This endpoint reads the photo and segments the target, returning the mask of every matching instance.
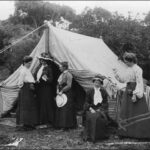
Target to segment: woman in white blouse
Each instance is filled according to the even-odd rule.
[[[137,59],[135,54],[133,53],[125,53],[123,57],[124,62],[128,67],[127,71],[125,72],[119,72],[119,70],[115,69],[113,69],[115,76],[117,80],[123,83],[126,83],[126,89],[121,99],[120,117],[119,120],[119,135],[122,137],[144,138],[150,138],[150,115],[144,94],[143,78],[142,76],[143,72],[141,68],[135,63],[137,63]]]
[[[19,129],[17,130],[29,130],[34,129],[35,126],[38,122],[37,106],[34,94],[34,85],[35,81],[30,70],[29,69],[30,66],[32,61],[32,57],[28,56],[25,56],[23,60],[23,65],[21,66],[20,73],[18,81],[18,85],[21,89],[19,95],[18,101],[17,114],[16,121],[19,126]]]

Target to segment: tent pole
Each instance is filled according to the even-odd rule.
[[[44,49],[48,51],[46,51],[49,55],[51,59],[52,57],[53,63],[54,61],[57,65],[61,64],[53,58],[51,53],[50,42],[50,26],[48,26],[48,28],[46,30],[46,35],[45,33],[46,38],[45,41],[46,39],[45,43],[46,42],[45,46],[47,46],[45,48],[47,49]]]
[[[51,22],[46,20],[45,19],[44,24],[48,25],[47,26],[45,30],[45,52],[49,54],[51,59],[52,57],[51,53],[50,50],[51,52],[50,47],[50,43],[49,45],[50,41],[50,26],[47,24],[51,24]]]
[[[0,86],[0,117],[3,112],[3,104],[2,91],[1,93],[2,88]]]
[[[48,53],[49,53],[49,28],[48,26],[45,30],[45,52]]]
[[[44,22],[45,25],[46,23],[47,27],[44,32],[45,32],[45,52],[49,54],[51,59],[52,59],[52,61],[56,63],[58,66],[60,63],[52,57],[51,52],[50,43],[49,45],[50,41],[50,26],[48,24],[50,23],[51,25],[51,22],[46,20]]]

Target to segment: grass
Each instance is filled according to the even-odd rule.
[[[31,131],[18,131],[13,127],[12,127],[5,125],[0,125],[0,149],[102,149],[106,150],[107,149],[112,150],[116,149],[123,150],[136,149],[134,150],[150,149],[150,143],[143,144],[141,143],[134,144],[136,143],[130,144],[117,144],[120,142],[129,142],[133,141],[134,142],[138,142],[137,140],[129,139],[120,139],[114,134],[112,134],[108,140],[101,141],[95,142],[97,143],[87,142],[83,142],[82,138],[81,137],[81,133],[83,130],[83,128],[80,128],[67,131],[57,130],[52,129],[54,128],[40,129],[39,129]],[[13,142],[15,138],[23,138],[23,140],[19,143],[18,147],[12,147],[14,146],[8,147],[2,145],[7,144]],[[111,143],[110,145],[107,143]]]

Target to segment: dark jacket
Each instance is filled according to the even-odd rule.
[[[43,68],[43,72],[41,76],[40,81],[44,81],[42,78],[43,75],[46,75],[48,78],[48,80],[44,82],[51,83],[52,83],[53,79],[53,75],[52,71],[51,66],[47,66]]]
[[[103,88],[100,89],[101,94],[103,99],[101,103],[99,103],[96,105],[94,105],[94,87],[92,90],[91,88],[88,92],[87,90],[86,97],[86,98],[84,106],[84,111],[90,110],[89,109],[91,106],[95,111],[95,109],[99,109],[100,108],[102,110],[106,111],[107,113],[108,109],[108,95],[105,89]]]
[[[44,66],[43,71],[41,77],[39,81],[42,82],[48,83],[48,84],[52,83],[53,79],[53,73],[50,65],[49,65],[45,67]],[[47,81],[44,81],[42,78],[43,75],[46,75],[48,79]],[[37,74],[41,66],[37,68],[39,69],[36,70],[35,76],[35,80],[37,78]]]

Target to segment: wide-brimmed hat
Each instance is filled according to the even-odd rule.
[[[51,61],[53,59],[50,58],[48,53],[43,52],[43,54],[42,52],[40,56],[38,56],[38,59],[46,60],[47,61]]]
[[[63,107],[67,102],[67,98],[66,94],[61,94],[63,95],[57,95],[56,97],[56,101],[57,107]]]
[[[103,77],[100,75],[95,75],[92,80],[94,83],[95,81],[96,80],[101,81],[99,82],[103,84]]]

